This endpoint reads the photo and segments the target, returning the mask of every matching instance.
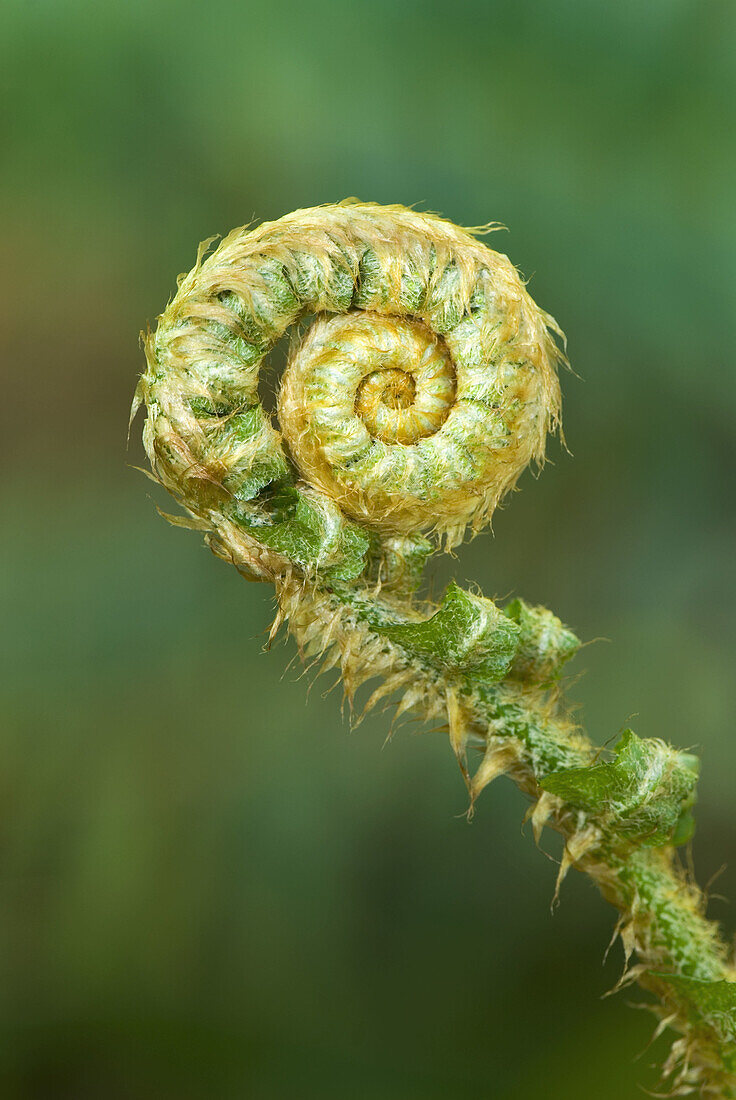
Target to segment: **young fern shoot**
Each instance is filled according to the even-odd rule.
[[[675,849],[692,835],[697,758],[626,729],[612,752],[603,755],[563,713],[559,677],[580,643],[552,612],[516,599],[504,607],[452,584],[437,605],[417,596],[425,562],[440,546],[450,550],[489,523],[495,507],[530,462],[543,460],[546,435],[559,423],[558,325],[533,302],[512,263],[466,231],[438,217],[396,207],[350,202],[294,212],[274,222],[232,231],[206,258],[207,243],[145,343],[147,370],[139,382],[133,410],[146,403],[144,442],[154,475],[187,512],[175,522],[201,531],[212,550],[248,578],[274,584],[278,603],[277,625],[286,622],[303,656],[340,669],[347,697],[374,680],[367,708],[392,695],[399,698],[398,711],[445,723],[473,802],[494,777],[507,773],[528,797],[535,838],[547,824],[565,837],[558,887],[570,866],[589,874],[616,909],[626,963],[620,985],[636,981],[657,999],[653,1008],[675,1037],[663,1071],[672,1095],[736,1096],[736,971],[715,924],[706,919],[704,896],[682,871]],[[284,332],[293,327],[295,338],[279,391],[277,419],[265,412],[258,393],[259,367]]]

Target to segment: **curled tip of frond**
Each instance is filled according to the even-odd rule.
[[[559,424],[558,365],[565,356],[551,335],[561,333],[555,322],[535,305],[509,258],[488,248],[477,237],[500,227],[490,223],[466,231],[433,213],[351,200],[293,212],[274,222],[233,230],[212,250],[215,237],[201,242],[193,269],[178,279],[178,291],[161,316],[156,332],[142,337],[149,367],[136,394],[133,415],[142,401],[149,409],[144,439],[157,476],[192,510],[212,521],[222,541],[221,514],[243,526],[256,541],[264,532],[274,491],[291,493],[292,514],[301,507],[302,481],[311,487],[308,507],[321,513],[320,525],[352,522],[387,535],[433,531],[451,548],[489,522],[495,507],[530,461],[543,461],[545,436]],[[307,334],[295,342],[278,398],[279,430],[262,410],[258,389],[258,371],[271,346],[306,315],[318,315]],[[314,569],[337,568],[344,539],[338,537],[330,561],[318,554]]]

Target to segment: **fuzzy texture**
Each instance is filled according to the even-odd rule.
[[[530,800],[529,815],[536,840],[547,824],[566,840],[556,890],[571,866],[589,874],[620,913],[616,928],[627,960],[619,986],[636,980],[658,1000],[651,1008],[676,1035],[664,1071],[670,1094],[736,1097],[736,974],[716,926],[705,918],[705,899],[683,869],[675,850],[691,837],[698,763],[693,756],[626,730],[611,753],[599,751],[565,716],[559,683],[563,667],[580,643],[552,613],[515,599],[504,608],[451,584],[438,605],[416,596],[426,558],[443,542],[450,549],[489,520],[497,503],[531,460],[542,461],[546,434],[559,420],[557,324],[534,304],[510,261],[449,222],[403,208],[350,203],[299,211],[259,228],[234,230],[205,260],[206,243],[145,344],[148,365],[133,403],[147,405],[144,441],[154,475],[183,506],[187,515],[168,519],[202,531],[212,550],[249,578],[273,582],[279,604],[274,630],[286,622],[305,660],[338,669],[351,707],[361,686],[374,681],[361,710],[396,700],[396,718],[408,714],[445,724],[473,803],[494,777],[508,774]],[[258,368],[288,328],[296,335],[278,397],[278,428],[258,400]],[[312,314],[314,323],[301,335],[300,323]]]

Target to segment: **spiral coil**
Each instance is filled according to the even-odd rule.
[[[403,208],[350,203],[299,211],[251,231],[237,229],[180,281],[178,292],[145,342],[149,367],[140,387],[149,411],[144,439],[157,475],[196,516],[220,514],[257,540],[275,522],[272,501],[286,487],[313,503],[322,494],[321,507],[388,535],[435,531],[452,547],[461,540],[468,524],[477,531],[532,458],[542,459],[547,431],[556,424],[559,407],[555,322],[534,304],[511,262],[450,222]],[[280,337],[310,314],[314,322],[293,349],[278,397],[278,429],[264,410],[258,395],[259,368]]]

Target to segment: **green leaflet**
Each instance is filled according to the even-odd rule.
[[[436,548],[429,540],[418,534],[401,536],[381,536],[371,531],[368,561],[372,567],[368,577],[368,583],[386,585],[393,592],[412,593],[419,587],[428,558],[434,553]]]
[[[233,410],[232,405],[224,402],[213,401],[206,397],[196,394],[188,398],[188,403],[191,411],[198,419],[205,419],[228,416]]]
[[[351,308],[355,287],[354,277],[350,267],[350,262],[347,256],[342,256],[342,262],[336,261],[328,264],[308,251],[297,249],[292,253],[292,267],[290,278],[301,306],[309,312],[327,310],[339,313],[345,312]]]
[[[502,680],[510,665],[518,648],[520,628],[501,611],[491,600],[468,593],[453,583],[446,588],[440,608],[431,618],[422,622],[405,623],[378,628],[378,633],[399,644],[409,653],[428,660],[433,664],[456,673],[472,674],[474,678],[494,682]]]
[[[308,495],[294,487],[283,486],[269,502],[271,514],[275,522],[263,522],[262,513],[241,513],[237,518],[239,523],[253,532],[260,542],[283,554],[306,571],[319,569],[326,579],[352,580],[363,571],[370,539],[360,529],[346,520],[337,506],[320,494]]]
[[[650,971],[651,975],[668,984],[689,1003],[691,1013],[717,1029],[725,1040],[736,1040],[736,983],[724,980],[714,981],[706,981],[690,977]]]
[[[543,684],[552,683],[560,674],[564,663],[574,656],[581,644],[578,638],[550,611],[543,607],[534,607],[517,597],[504,608],[504,613],[520,627],[519,646],[508,674],[513,679]]]
[[[380,308],[385,305],[388,295],[388,290],[383,274],[383,269],[377,255],[372,248],[367,248],[360,260],[357,285],[353,297],[353,307],[360,309],[373,309]]]
[[[615,757],[611,762],[586,767],[561,770],[542,779],[539,785],[577,808],[613,819],[620,834],[647,846],[685,843],[692,835],[694,820],[690,811],[694,803],[699,764],[696,757],[676,750],[656,739],[640,739],[633,731],[626,729],[614,749]]]
[[[228,473],[223,483],[234,499],[241,501],[248,501],[254,498],[267,486],[274,483],[284,483],[290,476],[289,467],[277,434],[273,429],[268,416],[260,405],[256,405],[230,416],[210,430],[210,439],[215,440],[222,452],[231,456]]]

